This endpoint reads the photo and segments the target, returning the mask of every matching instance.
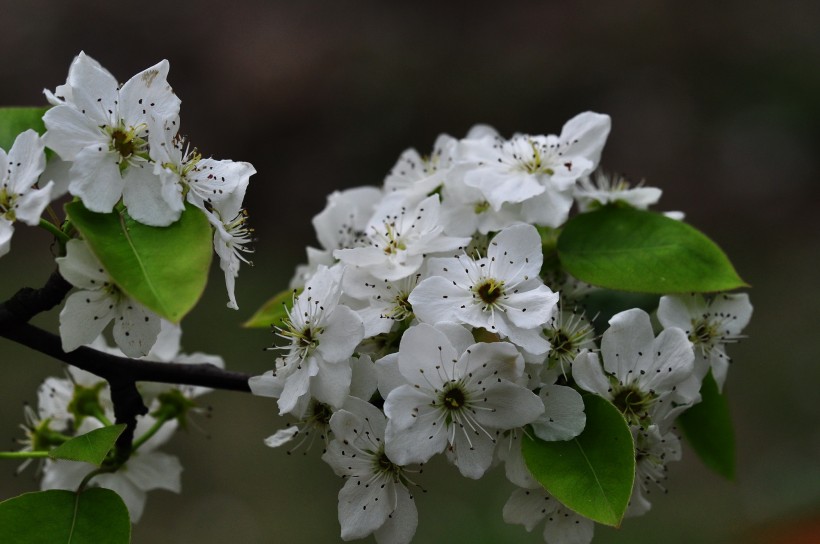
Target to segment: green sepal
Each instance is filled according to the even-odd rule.
[[[599,523],[616,527],[620,525],[629,503],[635,475],[635,449],[632,435],[624,417],[608,400],[595,395],[587,394],[583,396],[587,423],[582,433],[573,439],[565,441],[544,441],[536,437],[524,436],[522,443],[522,451],[527,467],[538,482],[559,501],[572,510]]]
[[[130,542],[131,526],[128,510],[123,501],[113,490],[92,487],[79,493],[65,490],[52,490],[28,493],[0,502],[0,534],[3,542],[18,544],[126,544]]]
[[[727,397],[719,392],[717,384],[710,371],[704,379],[700,390],[702,401],[688,409],[678,417],[677,423],[687,441],[693,448],[705,465],[727,479],[733,480],[735,476],[735,443],[733,427]]]
[[[93,430],[85,434],[75,437],[50,451],[48,456],[53,459],[62,459],[89,463],[97,466],[101,465],[115,444],[117,439],[126,428],[125,424],[108,426]]]
[[[202,211],[186,202],[186,208],[178,221],[166,227],[152,227],[136,222],[123,209],[104,214],[89,211],[81,202],[76,201],[65,205],[67,215],[118,287],[132,298],[167,320],[177,324],[196,304],[204,291],[213,252],[211,227],[206,216]]]
[[[739,276],[723,251],[705,235],[690,225],[654,212],[640,210],[622,205],[608,205],[594,211],[577,215],[568,221],[559,236],[557,246],[561,265],[575,278],[593,285],[617,290],[659,294],[726,291],[747,286]]]

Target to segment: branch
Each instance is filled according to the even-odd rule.
[[[136,386],[136,382],[143,381],[200,386],[219,389],[250,392],[248,381],[251,375],[224,370],[210,364],[190,364],[157,362],[127,358],[109,354],[86,347],[80,347],[68,353],[63,351],[60,337],[27,322],[37,314],[51,309],[60,303],[72,287],[56,270],[41,289],[23,288],[4,303],[0,304],[0,336],[66,363],[99,376],[109,382],[117,422],[128,425],[117,441],[117,454],[123,462],[130,456],[137,415],[145,415],[148,411]]]

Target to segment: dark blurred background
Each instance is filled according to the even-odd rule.
[[[270,332],[238,327],[269,296],[285,288],[294,266],[304,260],[304,246],[315,242],[310,222],[332,190],[380,182],[405,147],[428,152],[440,131],[461,137],[476,122],[492,124],[501,132],[559,133],[564,121],[586,109],[610,114],[614,124],[603,158],[603,166],[664,189],[659,209],[686,211],[688,221],[718,241],[750,284],[755,313],[745,341],[729,350],[735,361],[728,382],[738,441],[738,476],[730,483],[707,471],[687,447],[684,462],[670,464],[669,494],[654,496],[652,513],[616,529],[597,529],[596,543],[797,543],[820,542],[820,373],[816,311],[820,257],[816,208],[820,202],[820,3],[808,1],[752,2],[613,2],[399,3],[304,1],[160,2],[0,1],[0,105],[44,105],[42,90],[64,82],[71,59],[82,49],[123,80],[166,57],[171,63],[170,81],[182,101],[182,130],[205,155],[250,161],[257,169],[245,198],[257,236],[255,267],[241,269],[237,290],[240,312],[227,310],[222,275],[215,269],[203,301],[185,321],[185,350],[223,354],[230,368],[258,374],[271,367]],[[341,483],[319,459],[321,443],[304,456],[266,448],[261,440],[282,426],[273,400],[217,391],[204,400],[213,408],[212,418],[199,417],[167,447],[184,463],[183,495],[150,492],[143,520],[134,528],[134,542],[314,543],[339,541],[335,498]],[[478,483],[460,478],[452,468],[433,462],[419,479],[430,491],[418,497],[420,521],[416,542],[541,542],[540,527],[532,535],[501,521],[501,508],[512,489],[498,469]],[[13,447],[24,401],[36,402],[35,387],[45,376],[62,372],[59,364],[0,340],[0,356],[6,380],[0,391],[0,437]],[[0,300],[22,287],[42,285],[53,267],[47,234],[21,225],[0,265]],[[9,461],[0,470],[0,499],[36,488],[31,469],[15,478]],[[54,328],[56,315],[39,316],[36,323]]]

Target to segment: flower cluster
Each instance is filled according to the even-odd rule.
[[[614,203],[644,210],[659,200],[660,189],[631,186],[621,177],[604,174],[598,164],[610,127],[609,116],[588,112],[567,121],[560,135],[517,135],[506,139],[487,126],[475,126],[463,140],[441,135],[428,156],[411,149],[403,153],[381,187],[362,187],[333,193],[313,222],[320,248],[308,248],[308,263],[300,267],[292,281],[293,299],[282,322],[276,325],[275,368],[249,381],[254,394],[277,398],[280,414],[291,414],[299,422],[265,440],[273,448],[315,433],[327,441],[323,458],[346,482],[339,494],[338,515],[344,540],[374,535],[378,542],[409,543],[415,532],[418,517],[413,497],[415,467],[442,453],[466,478],[481,478],[497,459],[504,463],[508,479],[518,487],[503,510],[504,519],[530,530],[544,518],[546,542],[590,542],[595,523],[560,504],[530,474],[520,448],[525,434],[547,442],[577,438],[586,425],[582,393],[603,396],[622,412],[634,435],[637,473],[628,515],[646,512],[648,486],[661,484],[667,462],[680,458],[680,446],[672,425],[679,413],[698,402],[701,382],[710,369],[722,385],[728,360],[723,344],[738,338],[752,311],[745,295],[662,297],[655,328],[647,312],[634,308],[615,314],[605,326],[583,313],[584,295],[596,288],[575,281],[544,256],[552,235],[565,224],[575,203],[581,213]]]
[[[40,218],[49,203],[67,193],[80,200],[87,210],[100,213],[124,210],[134,221],[157,228],[177,223],[187,205],[206,216],[213,230],[213,246],[225,276],[229,308],[237,308],[234,290],[235,280],[252,236],[242,204],[253,168],[250,163],[206,158],[180,134],[180,101],[167,82],[169,64],[166,60],[139,73],[121,85],[101,64],[82,52],[72,61],[66,83],[44,93],[52,106],[42,118],[47,132],[41,137],[31,129],[19,135],[8,154],[0,149],[0,257],[9,251],[15,220],[31,225],[42,224],[57,232],[60,228]],[[146,355],[158,337],[160,317],[131,297],[113,279],[83,238],[73,238],[65,244],[65,253],[57,259],[61,275],[79,289],[68,300],[60,316],[60,331],[65,352],[90,343],[113,321],[113,334],[117,345],[130,358]],[[69,222],[62,226],[62,236],[74,235]],[[46,147],[57,154],[46,167]]]
[[[41,466],[41,489],[76,489],[91,472],[102,472],[95,476],[92,484],[116,491],[126,504],[132,521],[137,522],[142,515],[148,491],[158,488],[180,493],[182,465],[177,457],[157,450],[171,438],[178,427],[186,424],[192,411],[199,411],[195,399],[210,390],[198,387],[143,383],[139,385],[139,391],[150,413],[138,419],[135,431],[135,439],[130,457],[122,466],[111,457],[102,466],[118,469],[110,472],[85,463],[61,459],[47,459]],[[112,424],[115,420],[109,383],[97,376],[74,367],[68,367],[66,378],[49,377],[39,386],[37,410],[27,407],[23,451],[44,452],[75,437]],[[181,328],[163,320],[156,343],[144,360],[192,364],[207,363],[223,368],[225,364],[220,357],[201,353],[186,354],[181,352]],[[91,345],[94,349],[122,357],[123,351],[108,346],[102,338],[98,338]]]
[[[165,60],[139,73],[122,84],[95,60],[81,52],[71,64],[66,83],[44,93],[51,106],[43,114],[44,135],[29,129],[19,134],[7,154],[0,148],[0,257],[9,252],[15,221],[45,227],[59,242],[57,265],[60,274],[75,290],[67,298],[58,318],[63,351],[70,352],[84,345],[114,355],[156,362],[203,363],[225,367],[220,356],[180,353],[181,329],[124,288],[114,269],[103,264],[100,245],[113,252],[133,250],[130,237],[135,230],[152,232],[153,241],[170,235],[162,228],[182,224],[183,214],[197,218],[199,245],[207,258],[211,242],[225,276],[229,308],[237,308],[233,285],[252,238],[242,200],[255,169],[250,163],[206,158],[180,134],[180,101],[167,82],[169,66]],[[157,451],[195,406],[193,399],[207,390],[201,387],[140,384],[139,392],[150,413],[138,419],[131,450],[109,455],[101,470],[95,471],[94,484],[116,490],[126,503],[134,522],[141,516],[146,491],[157,488],[179,491],[181,466],[176,457]],[[71,367],[66,378],[48,378],[40,389],[38,411],[27,409],[25,452],[39,456],[75,437],[116,422],[109,384],[101,378]],[[119,214],[115,224],[123,226],[122,232],[91,231],[105,242],[95,246],[70,211],[62,222],[49,204],[68,193],[73,207],[102,222],[100,214]],[[42,489],[58,488],[75,489],[93,469],[88,464],[49,458],[42,467]],[[116,347],[109,347],[106,338],[108,327]],[[188,262],[167,264],[168,268],[184,268]]]

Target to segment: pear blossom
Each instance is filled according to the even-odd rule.
[[[533,354],[544,354],[550,348],[547,340],[541,336],[541,326],[552,318],[559,297],[541,282],[539,273],[543,259],[540,238],[534,226],[522,224],[506,228],[496,235],[490,244],[486,257],[474,259],[464,254],[453,258],[431,258],[429,266],[430,277],[422,281],[410,295],[409,300],[417,317],[424,322],[453,321],[484,328],[505,338]]]
[[[751,318],[752,308],[747,293],[739,294],[720,294],[708,301],[700,294],[663,296],[660,300],[658,310],[658,319],[664,327],[677,327],[683,329],[691,342],[696,355],[695,362],[695,374],[701,381],[710,369],[720,390],[722,390],[731,360],[725,350],[726,344],[736,342],[743,337],[741,333]]]
[[[161,179],[162,197],[175,212],[181,213],[184,209],[184,201],[188,201],[208,215],[210,222],[216,226],[236,216],[241,209],[250,176],[257,172],[250,163],[205,158],[183,138],[175,134],[175,130],[167,123],[164,131],[151,132],[151,150],[155,160],[153,173]],[[159,133],[163,138],[154,136]]]
[[[517,384],[523,373],[523,359],[514,346],[506,342],[474,343],[467,329],[453,325],[441,324],[437,327],[423,323],[408,329],[402,336],[398,358],[398,369],[408,383],[391,390],[385,401],[384,412],[388,418],[386,433],[386,454],[400,465],[416,462],[425,462],[436,453],[446,451],[449,458],[465,476],[476,479],[481,477],[491,464],[498,432],[522,426],[535,420],[544,410],[543,403],[533,392]]]
[[[565,221],[572,203],[571,189],[577,179],[593,171],[597,165],[610,128],[610,116],[589,112],[578,115],[565,124],[560,136],[518,135],[507,141],[496,135],[461,141],[458,154],[465,170],[464,182],[482,191],[490,205],[498,211],[504,203],[523,203],[524,220],[539,224],[556,227]]]
[[[544,366],[543,372],[545,376],[558,371],[561,375],[566,376],[575,358],[584,350],[590,351],[597,349],[594,338],[594,330],[588,319],[582,314],[565,309],[559,303],[559,309],[546,324],[543,331],[550,344],[549,354]]]
[[[159,316],[131,298],[116,285],[84,241],[72,238],[67,244],[65,257],[56,258],[60,273],[69,283],[81,289],[68,297],[60,314],[60,332],[63,350],[67,352],[91,343],[98,337],[110,322],[114,320],[113,337],[118,347],[129,357],[140,357],[148,354],[156,340],[161,328]]]
[[[385,179],[384,186],[386,191],[401,191],[407,194],[422,197],[428,196],[440,186],[455,163],[455,156],[458,140],[446,134],[442,134],[436,139],[432,153],[428,156],[422,156],[414,149],[408,149],[403,152],[399,159]]]
[[[651,509],[651,504],[646,496],[651,493],[650,484],[664,492],[663,482],[667,479],[667,464],[671,461],[679,461],[681,457],[681,446],[679,438],[672,431],[662,432],[658,425],[651,425],[645,428],[632,427],[632,430],[636,448],[636,471],[632,494],[625,516],[632,517],[642,515]]]
[[[622,412],[630,424],[671,422],[675,415],[698,400],[700,383],[693,378],[693,355],[691,345],[683,331],[678,328],[667,328],[655,338],[648,313],[640,309],[636,308],[618,313],[609,320],[610,327],[604,332],[601,343],[602,367],[596,353],[586,353],[576,359],[572,366],[572,376],[579,387],[609,400]]]
[[[329,422],[334,438],[321,458],[331,466],[336,474],[345,478],[345,483],[339,494],[338,513],[342,539],[347,540],[362,538],[373,533],[377,542],[395,544],[410,543],[419,520],[412,494],[408,488],[409,481],[405,467],[394,462],[385,449],[385,416],[378,408],[358,398],[349,397],[342,409],[334,413]]]
[[[660,189],[653,187],[645,187],[642,182],[636,186],[632,187],[630,182],[622,176],[616,174],[610,175],[599,169],[593,173],[594,180],[589,176],[585,176],[579,179],[574,189],[574,196],[579,206],[580,211],[584,212],[609,203],[621,202],[638,209],[645,209],[658,202],[662,193]]]
[[[465,237],[451,237],[444,235],[442,227],[439,223],[439,212],[440,206],[438,194],[428,197],[410,208],[402,193],[396,192],[384,198],[374,213],[367,227],[367,246],[334,250],[334,256],[350,266],[357,266],[366,270],[377,279],[395,281],[416,273],[422,265],[427,254],[449,251],[465,246],[470,240]]]
[[[364,334],[363,323],[356,313],[346,306],[338,304],[341,293],[341,278],[345,267],[337,266],[331,268],[321,267],[306,285],[304,291],[295,298],[284,327],[279,329],[278,335],[288,341],[288,345],[277,348],[287,353],[276,360],[276,368],[267,375],[256,380],[261,389],[279,397],[280,414],[293,413],[299,400],[310,396],[334,406],[341,406],[349,391],[351,376],[350,358]]]
[[[247,226],[247,213],[243,210],[239,210],[237,214],[224,223],[218,221],[215,225],[213,243],[214,249],[220,260],[220,267],[223,271],[229,300],[227,306],[232,309],[238,309],[235,293],[235,280],[238,275],[241,263],[252,264],[243,254],[254,251],[246,246],[253,241],[251,235],[254,230]]]
[[[19,221],[32,226],[37,225],[44,210],[51,200],[54,183],[50,181],[40,189],[36,186],[38,178],[45,168],[46,164],[43,141],[34,130],[26,130],[17,136],[9,152],[0,149],[0,258],[10,251],[10,242],[14,231],[13,222]]]
[[[594,522],[568,509],[559,502],[544,489],[537,485],[531,488],[520,488],[515,490],[502,509],[505,522],[523,525],[528,532],[545,519],[543,538],[547,544],[590,544],[594,533]]]
[[[43,137],[46,144],[65,161],[71,161],[69,191],[80,198],[89,210],[105,213],[110,212],[121,197],[132,218],[149,225],[164,226],[178,220],[180,209],[164,198],[161,179],[154,174],[149,148],[150,131],[162,131],[165,123],[178,118],[180,102],[167,82],[168,62],[163,61],[137,74],[120,87],[114,76],[93,59],[81,52],[71,64],[66,84],[57,88],[55,93],[45,92],[55,106],[48,110],[43,118],[47,131]]]

